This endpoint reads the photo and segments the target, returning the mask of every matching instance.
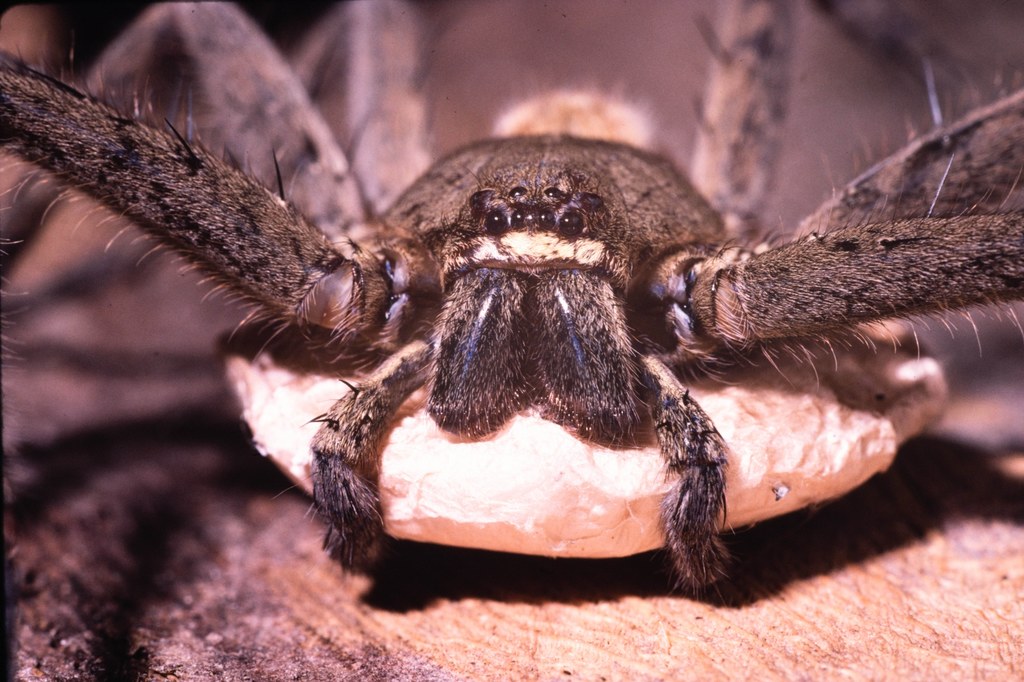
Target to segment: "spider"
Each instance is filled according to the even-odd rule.
[[[373,368],[355,389],[322,415],[312,446],[315,505],[328,526],[325,545],[344,565],[360,569],[374,562],[383,532],[376,481],[380,444],[396,412],[414,390],[427,386],[429,415],[442,429],[473,439],[489,435],[526,407],[594,442],[620,443],[649,423],[675,482],[660,510],[668,553],[679,584],[697,589],[719,577],[726,553],[717,536],[724,504],[728,447],[683,380],[763,349],[852,334],[861,323],[1024,298],[1024,213],[1004,203],[1022,169],[1024,94],[1018,92],[916,141],[889,162],[864,174],[804,222],[806,236],[777,246],[760,238],[755,209],[766,185],[774,141],[768,129],[781,120],[786,11],[734,10],[719,29],[717,88],[706,102],[707,130],[696,165],[708,200],[668,160],[633,144],[592,139],[579,129],[580,113],[558,98],[541,105],[539,117],[573,120],[559,135],[549,132],[476,142],[427,166],[409,53],[408,6],[378,3],[351,7],[356,36],[376,36],[379,42],[352,52],[351,86],[369,94],[349,103],[352,146],[347,160],[318,118],[292,118],[302,142],[275,150],[276,191],[271,191],[205,149],[186,128],[149,126],[8,57],[0,69],[0,136],[6,149],[58,175],[131,219],[273,317],[289,320],[333,353],[375,357]],[[257,50],[262,81],[245,80],[249,101],[219,103],[240,109],[236,123],[261,132],[302,108],[305,96],[241,12],[231,7],[162,7],[152,10],[147,28],[123,38],[111,63],[125,65],[153,35],[176,32],[185,52],[219,41],[225,70],[203,73],[211,99],[217,83],[232,82],[249,49]],[[102,75],[115,91],[119,74],[111,67]],[[303,173],[288,192],[282,179]]]

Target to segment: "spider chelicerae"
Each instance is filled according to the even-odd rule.
[[[1019,92],[916,141],[890,161],[864,174],[803,223],[814,228],[797,241],[769,247],[760,238],[756,207],[768,185],[775,127],[782,119],[787,33],[783,7],[726,13],[711,42],[717,58],[694,170],[710,203],[667,160],[634,146],[585,137],[579,112],[564,98],[551,98],[534,113],[567,133],[534,135],[471,144],[428,167],[410,7],[378,2],[348,9],[354,48],[347,60],[350,144],[347,157],[304,97],[326,86],[311,76],[303,89],[241,12],[229,7],[158,7],[112,47],[101,76],[112,91],[144,53],[160,66],[170,59],[201,58],[196,90],[224,115],[208,128],[236,127],[237,153],[252,154],[246,144],[271,148],[278,188],[272,192],[210,153],[180,124],[153,128],[7,58],[0,76],[0,134],[7,149],[61,176],[130,218],[274,317],[289,319],[336,353],[373,354],[377,363],[355,390],[321,416],[313,444],[315,504],[328,525],[327,548],[348,566],[372,563],[383,532],[375,481],[380,443],[396,411],[414,389],[429,386],[428,413],[441,428],[473,438],[486,437],[527,406],[594,442],[618,442],[649,421],[675,482],[662,507],[662,524],[675,573],[682,584],[697,587],[717,577],[725,553],[716,536],[723,510],[727,445],[680,378],[761,348],[846,334],[860,323],[1024,297],[1024,216],[1007,199],[1022,169],[1022,97]],[[279,125],[292,137],[257,140]],[[241,83],[243,94],[216,91],[225,83]],[[186,125],[208,115],[190,110]]]

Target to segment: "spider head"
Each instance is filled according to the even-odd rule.
[[[618,226],[614,207],[583,174],[563,170],[553,176],[520,167],[506,169],[484,181],[466,197],[450,234],[452,238],[445,246],[444,271],[447,280],[471,269],[488,268],[518,271],[537,275],[550,270],[571,270],[594,271],[605,276],[622,275],[625,260],[616,253],[614,236]]]
[[[490,141],[467,148],[438,164],[400,200],[391,214],[396,223],[409,225],[430,251],[441,272],[442,285],[447,291],[451,282],[472,269],[487,268],[518,271],[534,275],[553,270],[579,270],[601,275],[619,290],[626,287],[637,255],[649,243],[645,222],[634,219],[637,198],[646,204],[655,203],[623,191],[618,178],[626,165],[645,165],[645,160],[635,149],[561,137],[537,137]],[[423,209],[430,203],[437,209],[431,214]],[[648,169],[647,175],[656,174],[660,169]]]
[[[520,183],[513,179],[512,184],[495,182],[469,195],[462,218],[474,235],[460,252],[462,267],[485,267],[522,270],[532,272],[551,269],[584,269],[605,268],[608,251],[601,234],[609,220],[610,214],[603,197],[595,192],[577,189],[583,183],[569,181]]]

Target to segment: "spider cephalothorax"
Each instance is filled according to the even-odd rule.
[[[1024,297],[1024,213],[1001,205],[1020,173],[1023,96],[1020,92],[908,146],[889,167],[914,169],[891,191],[885,168],[872,169],[813,217],[819,232],[771,249],[748,237],[742,200],[723,206],[724,221],[667,160],[631,146],[569,135],[523,135],[469,145],[429,168],[393,202],[367,178],[362,196],[369,214],[355,201],[308,199],[311,220],[285,200],[282,181],[275,195],[174,129],[158,130],[6,57],[0,64],[0,138],[7,149],[58,174],[127,216],[274,316],[331,330],[336,347],[376,351],[384,357],[361,384],[324,413],[312,444],[314,495],[329,529],[327,547],[348,565],[363,565],[374,556],[383,530],[376,484],[381,443],[399,407],[419,386],[429,387],[428,412],[442,429],[471,437],[489,434],[528,406],[591,440],[619,442],[648,421],[674,482],[661,508],[663,532],[679,581],[696,587],[716,577],[724,555],[716,537],[723,512],[727,445],[679,379],[695,362],[731,357],[734,351],[851,333],[862,322]],[[185,35],[215,35],[238,53],[257,41],[240,12],[220,5],[198,9],[155,8],[155,17]],[[354,194],[343,158],[311,125],[296,134],[300,158],[335,181],[340,198]],[[737,111],[754,112],[731,130],[757,149],[771,147],[758,137],[757,114],[778,109],[755,99],[773,79],[751,75],[751,100],[732,103]],[[769,61],[783,52],[770,26],[729,48]],[[396,67],[369,86],[380,101],[400,101],[414,76]],[[371,173],[389,166],[386,135],[358,120],[362,149],[380,152],[380,161],[356,160]],[[310,105],[274,91],[284,109]],[[916,194],[932,198],[930,206],[896,201]],[[267,108],[257,101],[242,119],[259,119]],[[387,3],[367,3],[357,12],[386,12]],[[773,20],[755,12],[745,19],[755,27]],[[956,185],[955,202],[947,204],[946,182]],[[736,160],[747,145],[724,145]],[[395,121],[388,134],[401,139],[403,125]],[[741,68],[745,59],[734,58],[722,68]]]
[[[589,437],[616,440],[626,438],[637,419],[638,352],[624,300],[638,264],[651,262],[670,244],[713,240],[720,223],[686,181],[663,160],[624,146],[570,138],[544,137],[512,139],[475,145],[443,161],[399,200],[386,218],[393,224],[406,224],[427,244],[440,267],[445,301],[432,338],[436,344],[435,368],[429,410],[439,425],[454,432],[481,435],[492,431],[529,404],[538,405],[555,421],[576,428]],[[423,210],[428,192],[434,202],[452,201],[439,212]]]

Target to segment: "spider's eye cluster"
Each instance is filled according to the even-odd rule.
[[[546,187],[538,193],[531,193],[525,186],[517,185],[503,194],[493,189],[481,189],[470,196],[469,205],[473,218],[485,233],[491,235],[500,235],[512,230],[539,230],[556,232],[564,237],[576,237],[585,233],[604,207],[602,196],[589,192],[578,192],[568,193],[554,186]]]

